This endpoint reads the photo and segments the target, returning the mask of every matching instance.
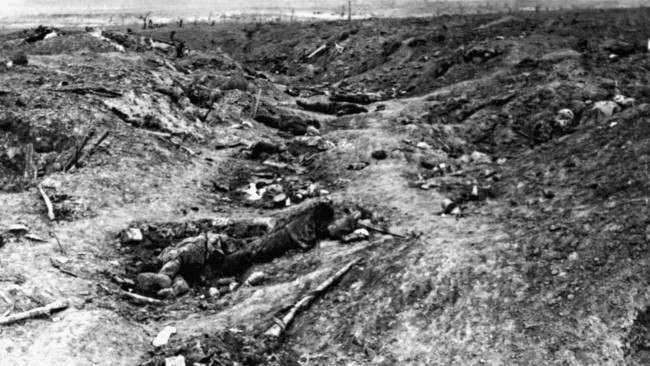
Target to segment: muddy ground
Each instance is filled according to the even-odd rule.
[[[650,363],[649,211],[650,173],[650,70],[648,9],[495,15],[301,24],[190,25],[149,30],[35,29],[0,36],[0,314],[11,315],[66,298],[71,306],[45,317],[0,326],[0,365],[164,365],[167,357],[183,356],[187,365],[265,364],[288,365],[377,364],[452,365],[642,365]],[[346,243],[334,237],[237,270],[232,281],[243,283],[254,272],[263,272],[262,280],[228,289],[220,275],[202,274],[191,280],[189,292],[175,299],[159,298],[156,304],[137,303],[124,292],[157,298],[133,285],[138,273],[158,269],[157,254],[185,238],[208,233],[226,234],[234,247],[243,249],[272,226],[281,227],[292,215],[316,201],[332,203],[337,217],[356,209],[373,229],[367,239]],[[278,340],[262,334],[297,301],[354,258],[360,262],[295,318]],[[177,328],[167,345],[154,347],[151,341],[166,325]],[[228,222],[253,219],[265,225],[239,229]],[[54,220],[50,220],[39,186],[52,201]],[[143,237],[125,241],[127,229],[139,229]]]

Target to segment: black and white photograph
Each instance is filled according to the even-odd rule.
[[[650,0],[0,0],[0,366],[448,366],[650,366]]]

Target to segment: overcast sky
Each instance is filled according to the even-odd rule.
[[[114,12],[122,10],[143,11],[179,11],[197,9],[216,11],[233,10],[252,6],[263,7],[305,8],[315,6],[325,7],[342,5],[346,4],[348,0],[0,0],[0,17],[8,17],[26,14],[40,14],[98,12]],[[423,0],[352,0],[353,3],[381,3],[385,5],[391,3],[399,6],[399,2],[410,1],[425,1]],[[489,0],[497,3],[509,0]],[[625,2],[634,2],[639,0],[618,0]],[[641,0],[648,2],[649,0]]]

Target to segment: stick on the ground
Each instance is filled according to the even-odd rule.
[[[34,144],[30,143],[26,145],[25,158],[24,177],[27,179],[31,179],[35,178],[35,172],[36,170],[34,166],[34,157],[33,159],[34,152],[33,145]]]
[[[57,243],[58,246],[61,253],[67,256],[67,253],[65,249],[61,243],[58,237],[54,232],[50,232],[49,235],[54,238]]]
[[[325,292],[331,285],[337,281],[350,270],[351,267],[361,260],[359,258],[350,262],[338,271],[332,276],[328,278],[306,296],[295,304],[282,319],[276,319],[276,323],[267,330],[264,334],[271,337],[278,338],[295,317],[297,313],[310,305],[314,300],[318,296]]]
[[[389,235],[403,239],[409,239],[406,236],[399,234],[386,230],[369,225],[367,225],[359,223],[359,226],[368,230],[374,231],[380,233]]]
[[[133,293],[125,291],[120,291],[120,294],[132,300],[137,303],[142,304],[156,305],[160,305],[164,304],[164,302],[160,300]]]
[[[101,143],[108,137],[109,133],[109,131],[107,130],[102,133],[102,134],[98,139],[91,147],[88,151],[87,156],[90,157]],[[80,156],[78,160],[81,161],[82,156]]]
[[[68,307],[69,305],[67,300],[59,300],[42,307],[36,308],[23,312],[14,314],[4,317],[0,318],[0,325],[7,325],[19,321],[31,318],[47,315],[55,311],[62,310]]]
[[[96,130],[92,129],[84,136],[84,137],[80,143],[77,147],[73,156],[72,157],[64,167],[63,171],[67,171],[77,164],[81,156],[82,152],[82,151],[90,139],[94,136]]]
[[[260,103],[260,102],[262,90],[260,87],[256,96],[256,100],[254,108],[252,115],[252,118],[255,118],[257,115]]]
[[[52,258],[50,258],[50,262],[52,266],[61,272],[68,275],[73,277],[78,278],[78,275],[75,273],[64,268],[63,267],[59,262]]]
[[[50,199],[47,195],[42,186],[39,183],[38,188],[38,189],[46,205],[48,214],[50,221],[54,221],[55,220],[55,216],[52,203]]]

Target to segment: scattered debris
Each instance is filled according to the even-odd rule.
[[[367,229],[363,228],[360,228],[347,235],[344,235],[341,239],[341,241],[345,243],[349,243],[357,241],[366,240],[370,237],[370,234]]]
[[[129,244],[141,242],[144,238],[142,232],[139,228],[129,228],[121,232],[120,237],[121,235],[121,242],[124,244]]]
[[[266,278],[266,276],[264,272],[258,271],[254,271],[256,272],[251,273],[246,280],[245,279],[244,285],[251,286],[256,286],[261,284]]]
[[[125,291],[119,291],[122,296],[127,298],[131,300],[135,303],[137,304],[150,305],[160,305],[164,304],[164,302],[160,300],[140,295]]]
[[[23,234],[29,231],[29,229],[26,225],[22,224],[13,224],[8,227],[8,231],[11,233],[18,234]]]
[[[185,366],[185,357],[181,355],[177,355],[179,356],[169,357],[165,359],[165,366]]]
[[[163,346],[167,344],[171,336],[177,332],[176,328],[171,326],[165,326],[157,335],[152,342],[153,346],[155,347],[159,347]]]

